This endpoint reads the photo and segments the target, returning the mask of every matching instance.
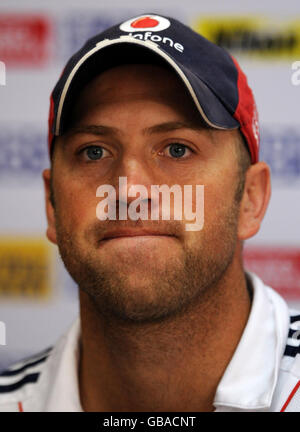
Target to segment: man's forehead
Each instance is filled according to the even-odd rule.
[[[99,91],[104,98],[106,94],[110,95],[114,93],[123,94],[137,93],[136,94],[145,92],[150,89],[153,94],[168,94],[175,98],[177,93],[185,94],[189,101],[191,99],[182,82],[176,74],[176,73],[168,68],[153,64],[123,64],[109,69],[99,74],[86,84],[80,95],[83,95],[88,92],[92,93],[95,91]],[[174,89],[176,92],[174,95]]]
[[[148,64],[126,64],[124,65],[116,66],[98,75],[85,86],[73,102],[73,111],[70,124],[74,125],[74,121],[86,115],[89,109],[99,109],[112,105],[117,106],[124,103],[137,102],[153,101],[166,106],[177,112],[185,119],[196,124],[203,125],[204,123],[192,99],[188,93],[182,82],[173,71],[158,65]]]

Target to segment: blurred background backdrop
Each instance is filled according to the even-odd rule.
[[[0,0],[0,60],[6,65],[5,76],[0,62],[0,321],[5,323],[7,345],[0,345],[0,370],[14,361],[43,349],[54,343],[72,322],[78,313],[78,290],[60,263],[56,249],[50,245],[45,236],[46,222],[41,171],[49,165],[47,150],[47,125],[50,94],[67,59],[91,36],[114,24],[145,12],[169,15],[179,19],[235,55],[246,72],[257,101],[261,128],[261,157],[271,165],[273,188],[271,202],[260,233],[246,243],[245,252],[246,268],[254,271],[268,284],[282,294],[292,308],[300,308],[300,79],[292,66],[293,62],[300,61],[300,2],[292,0],[287,2],[252,0],[235,1],[199,0],[171,0],[155,1],[141,0],[81,1],[53,0],[49,2],[29,0]]]

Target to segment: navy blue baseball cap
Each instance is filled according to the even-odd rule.
[[[83,87],[96,76],[107,69],[121,64],[134,63],[154,63],[161,64],[172,69],[182,81],[195,104],[204,122],[210,127],[222,130],[240,129],[250,152],[252,163],[257,163],[259,156],[259,134],[258,117],[253,93],[248,85],[246,77],[235,59],[227,52],[180,22],[172,18],[154,14],[143,14],[114,26],[88,40],[81,49],[70,58],[63,71],[51,95],[50,102],[49,125],[49,153],[51,153],[55,137],[64,134],[67,129],[69,117],[76,98]]]

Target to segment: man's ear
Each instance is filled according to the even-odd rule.
[[[57,244],[56,233],[55,217],[55,213],[52,200],[51,199],[51,170],[46,168],[43,172],[44,187],[45,193],[46,214],[48,223],[48,225],[46,233],[48,238],[52,243]]]
[[[270,171],[269,166],[264,162],[259,162],[250,166],[246,174],[244,190],[243,196],[240,205],[240,210],[238,230],[238,237],[241,241],[247,239],[253,236],[258,232],[267,208],[271,194]]]

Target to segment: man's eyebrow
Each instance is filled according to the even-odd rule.
[[[176,121],[172,122],[167,122],[152,126],[143,130],[144,134],[162,133],[167,132],[171,132],[175,130],[182,129],[190,129],[198,131],[200,131],[206,128],[205,126],[200,123],[191,122],[187,121],[181,122],[183,121]]]
[[[83,126],[79,126],[71,127],[66,133],[67,136],[72,136],[78,134],[90,134],[103,136],[104,135],[115,135],[120,134],[120,132],[117,128],[108,126],[100,125],[81,125]]]
[[[158,133],[164,133],[171,132],[175,130],[184,129],[190,129],[198,131],[205,129],[205,125],[198,123],[186,121],[174,121],[170,122],[166,122],[152,126],[148,128],[143,129],[143,133],[147,135]],[[110,135],[120,135],[122,132],[117,128],[109,126],[101,125],[83,125],[79,126],[72,127],[66,132],[66,136],[71,136],[79,134],[89,134],[101,136]]]

